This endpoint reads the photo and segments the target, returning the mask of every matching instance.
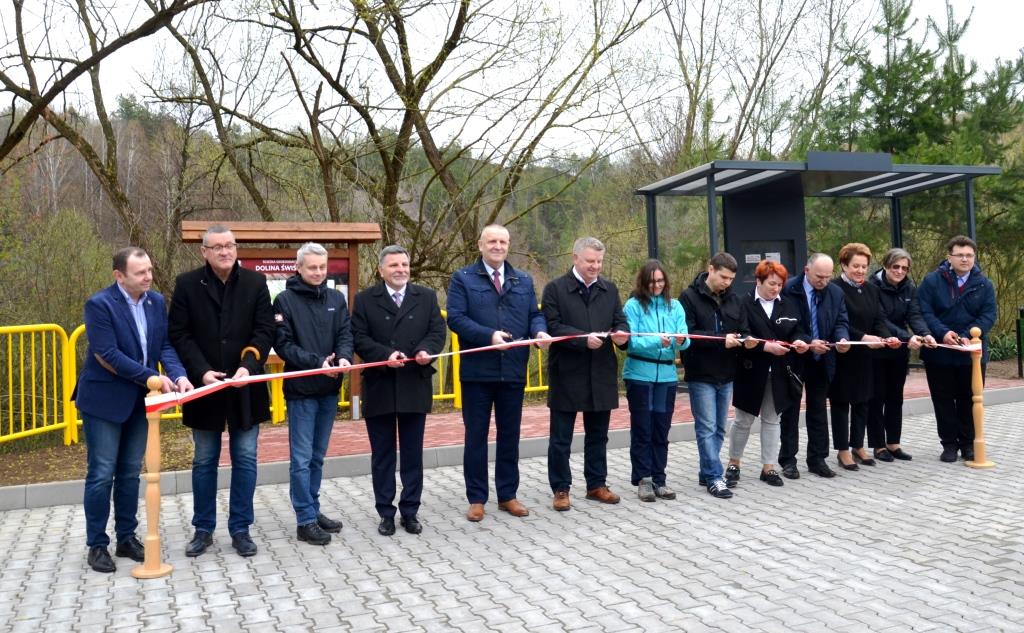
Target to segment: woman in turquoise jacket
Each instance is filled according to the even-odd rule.
[[[665,333],[661,336],[632,336],[623,370],[631,423],[631,483],[637,487],[640,500],[654,502],[657,498],[674,499],[676,494],[666,485],[665,471],[668,451],[668,436],[675,404],[678,377],[675,362],[679,351],[688,348],[690,340],[682,336],[688,332],[683,306],[672,297],[667,274],[659,261],[651,259],[639,270],[631,297],[623,307],[631,333]]]

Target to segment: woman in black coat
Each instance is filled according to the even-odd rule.
[[[752,293],[745,296],[743,302],[751,337],[765,340],[759,342],[749,341],[741,353],[733,384],[733,405],[735,409],[735,419],[729,434],[729,463],[725,475],[739,480],[741,458],[755,418],[761,417],[761,480],[773,486],[783,486],[783,481],[774,467],[780,446],[780,413],[800,399],[803,384],[798,379],[795,353],[806,353],[811,338],[802,329],[800,306],[791,299],[783,299],[780,295],[789,273],[781,263],[764,260],[755,269],[756,284]]]
[[[886,253],[881,262],[882,268],[871,277],[870,282],[879,288],[881,306],[886,324],[892,334],[905,344],[899,348],[882,350],[876,353],[873,366],[874,392],[870,401],[867,430],[869,446],[874,449],[874,457],[882,461],[911,460],[912,456],[901,448],[901,440],[903,393],[907,375],[910,351],[935,342],[921,314],[916,295],[918,290],[909,276],[912,259],[909,253],[901,248],[893,248]]]
[[[841,277],[830,282],[843,290],[849,321],[850,340],[868,342],[867,346],[855,345],[846,353],[838,356],[835,378],[830,387],[829,395],[834,446],[840,466],[847,470],[858,470],[857,461],[865,465],[875,466],[875,461],[864,451],[864,438],[868,413],[868,405],[873,389],[872,371],[874,350],[886,345],[899,346],[899,339],[892,338],[879,303],[879,291],[876,285],[866,283],[871,251],[865,244],[851,243],[841,248],[838,257],[842,270]]]

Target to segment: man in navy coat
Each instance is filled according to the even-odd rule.
[[[113,488],[117,556],[143,561],[144,547],[136,536],[140,470],[147,439],[147,424],[144,401],[148,377],[160,376],[162,392],[193,390],[192,386],[167,336],[167,321],[164,298],[150,289],[153,268],[149,256],[141,249],[127,246],[113,256],[113,272],[116,282],[90,297],[85,304],[84,319],[89,343],[83,371],[79,377],[73,397],[82,416],[87,445],[87,472],[84,489],[84,501],[89,565],[97,572],[112,572],[116,569],[107,549],[110,541],[106,531]],[[167,375],[159,375],[157,362],[162,364]]]
[[[469,354],[460,361],[463,402],[463,419],[465,427],[464,474],[469,507],[466,516],[470,522],[483,520],[489,493],[487,465],[488,455],[487,438],[493,409],[496,430],[495,485],[499,509],[517,517],[528,516],[528,509],[516,498],[519,484],[518,451],[529,348],[519,347]],[[448,327],[459,336],[462,350],[503,344],[516,339],[548,337],[545,320],[538,307],[532,278],[524,271],[515,269],[506,261],[510,245],[510,233],[503,225],[484,226],[478,241],[481,258],[473,264],[457,271],[452,276],[447,297]]]

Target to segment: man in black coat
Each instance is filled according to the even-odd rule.
[[[418,534],[423,530],[418,517],[423,478],[422,453],[426,414],[432,410],[432,376],[436,371],[429,356],[442,352],[445,343],[446,329],[435,292],[425,287],[409,283],[410,271],[408,252],[400,246],[393,245],[383,248],[378,259],[382,282],[359,293],[355,298],[352,325],[356,352],[365,363],[389,361],[387,365],[362,370],[367,433],[371,446],[372,479],[377,510],[381,520],[377,531],[384,536],[394,535],[396,439],[400,445],[402,492],[398,507],[403,527],[409,533]]]
[[[629,341],[629,329],[616,286],[600,276],[606,247],[594,237],[583,237],[574,242],[573,267],[567,274],[548,283],[542,293],[542,308],[549,334],[554,337],[587,333],[591,336],[563,341],[552,345],[548,361],[550,428],[548,459],[549,482],[554,494],[553,508],[559,511],[570,510],[569,491],[572,479],[568,460],[577,412],[583,411],[585,433],[584,448],[584,474],[587,486],[586,498],[606,503],[618,503],[620,497],[608,489],[606,451],[610,411],[618,407],[618,366],[612,343],[625,350]],[[608,332],[608,337],[593,334]]]
[[[350,366],[353,353],[353,342],[348,308],[343,293],[328,286],[328,252],[322,245],[310,242],[303,245],[297,251],[296,274],[287,280],[286,289],[275,297],[273,306],[277,325],[275,351],[285,362],[285,371]],[[339,373],[288,379],[283,385],[287,406],[290,464],[289,472],[290,499],[296,514],[298,539],[316,545],[325,545],[331,542],[331,533],[341,532],[342,523],[321,513],[319,495],[323,465],[335,419],[343,376]]]
[[[699,458],[699,483],[715,498],[731,498],[733,493],[727,488],[736,486],[737,478],[724,479],[720,453],[725,434],[727,416],[732,394],[732,385],[741,344],[739,338],[748,332],[746,313],[740,299],[731,289],[738,267],[735,259],[730,253],[720,252],[711,257],[706,271],[699,274],[690,286],[682,292],[679,299],[685,310],[688,333],[698,335],[724,337],[724,341],[692,339],[689,348],[681,353],[695,427]]]
[[[847,344],[836,345],[834,352],[827,342],[845,343],[849,338],[849,322],[842,290],[831,284],[834,266],[832,258],[822,253],[815,253],[810,256],[802,274],[792,278],[786,283],[783,294],[786,299],[791,299],[800,306],[803,330],[811,335],[810,354],[804,354],[802,374],[806,396],[806,412],[807,442],[806,459],[809,471],[827,479],[836,474],[826,464],[829,448],[827,401],[830,383],[834,376],[836,363],[835,352],[845,353],[851,347]],[[781,442],[778,463],[783,469],[783,476],[793,480],[799,478],[796,457],[799,441],[799,396],[795,403],[783,412],[780,420]]]
[[[208,385],[228,378],[236,379],[261,373],[274,338],[275,324],[265,276],[237,265],[237,245],[233,233],[222,225],[213,225],[203,235],[202,254],[206,261],[204,266],[178,276],[168,316],[168,333],[192,384]],[[257,549],[248,532],[254,520],[253,502],[256,480],[256,455],[259,424],[269,419],[269,392],[264,383],[218,391],[182,406],[183,423],[192,429],[195,446],[192,475],[195,535],[186,548],[186,555],[192,557],[203,554],[211,543],[216,521],[217,471],[224,428],[228,430],[232,469],[228,527],[233,546],[241,556],[254,556]]]

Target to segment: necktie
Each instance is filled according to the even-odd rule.
[[[392,295],[393,299],[396,304],[397,307],[401,307],[402,301],[402,295],[398,292],[394,292]]]
[[[812,334],[812,338],[816,340],[820,340],[820,333],[818,319],[818,307],[819,295],[817,291],[812,291],[809,303],[811,326]],[[820,358],[820,354],[815,353],[814,357],[816,361]]]
[[[497,292],[500,294],[502,293],[502,285],[499,270],[494,270],[492,274],[493,282]]]

